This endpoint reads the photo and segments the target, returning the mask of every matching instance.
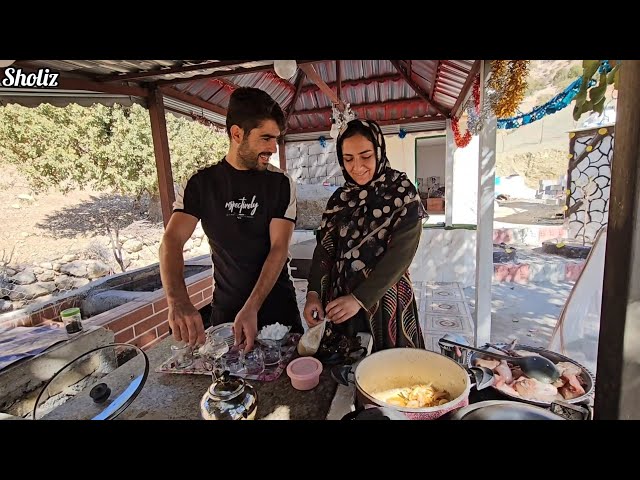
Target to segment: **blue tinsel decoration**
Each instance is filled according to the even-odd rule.
[[[555,113],[567,107],[572,101],[579,91],[582,81],[582,76],[573,82],[562,92],[551,99],[546,103],[536,107],[528,113],[505,119],[497,119],[497,129],[513,129],[533,122],[542,119],[544,116]],[[596,82],[593,78],[589,83],[589,88],[597,83]]]
[[[405,137],[407,133],[406,130],[400,127],[398,135],[400,139],[406,138]]]
[[[325,148],[326,146],[326,138],[324,136],[320,136],[319,138],[319,142],[321,146],[321,147]]]
[[[566,108],[577,94],[582,83],[582,76],[573,82],[562,92],[554,97],[546,103],[535,108],[528,113],[505,119],[497,119],[497,129],[513,129],[533,122],[539,120],[548,114],[552,114],[562,109]],[[602,60],[597,73],[609,73],[612,69],[608,60]],[[590,87],[596,84],[595,80],[591,79],[588,86]]]

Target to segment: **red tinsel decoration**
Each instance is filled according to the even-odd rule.
[[[480,112],[480,77],[481,76],[477,75],[474,80],[473,89],[473,93],[474,103],[477,114],[481,113]]]
[[[462,137],[460,134],[458,122],[460,120],[456,117],[452,117],[451,122],[451,127],[453,131],[454,135],[454,139],[457,147],[462,148],[466,147],[470,143],[472,136],[468,129]]]
[[[459,118],[453,116],[451,123],[452,129],[454,134],[454,138],[456,145],[460,148],[464,148],[470,143],[472,136],[471,132],[467,130],[464,135],[461,135],[459,129]],[[473,100],[474,100],[475,114],[479,116],[480,108],[480,78],[478,74],[474,80],[472,92]]]

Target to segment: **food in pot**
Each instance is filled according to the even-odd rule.
[[[495,378],[494,387],[506,394],[524,399],[551,403],[556,400],[569,400],[584,395],[585,391],[583,387],[586,383],[582,377],[582,369],[571,362],[560,362],[556,365],[561,375],[554,384],[546,384],[524,375],[520,368],[504,360],[498,361],[492,358],[479,358],[474,361],[476,366],[483,366],[493,370]],[[524,356],[537,355],[536,353],[523,350],[510,350],[509,353],[515,356]]]
[[[430,384],[420,384],[408,387],[396,388],[372,395],[378,400],[398,407],[415,408],[433,407],[445,404],[451,401],[451,395],[446,390],[442,390]]]

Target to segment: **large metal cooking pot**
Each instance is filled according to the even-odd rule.
[[[485,368],[466,369],[454,361],[440,354],[421,349],[405,348],[394,348],[377,352],[361,360],[355,368],[354,381],[356,387],[357,403],[363,406],[371,405],[401,411],[408,419],[434,420],[448,412],[468,405],[470,389],[475,385],[478,390],[489,386],[493,381],[493,373]],[[452,398],[448,403],[436,407],[414,408],[401,407],[389,404],[376,398],[376,394],[397,388],[402,388],[425,383],[433,383],[436,387],[447,390]],[[332,371],[334,378],[342,384],[348,384],[347,375],[351,367],[343,367],[339,374]]]

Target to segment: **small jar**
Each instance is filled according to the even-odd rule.
[[[60,315],[63,322],[65,326],[67,333],[72,334],[79,332],[83,330],[80,309],[76,307],[63,310]]]

